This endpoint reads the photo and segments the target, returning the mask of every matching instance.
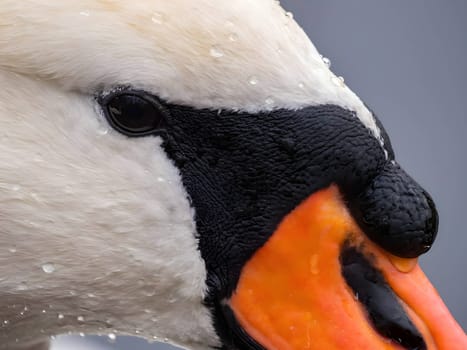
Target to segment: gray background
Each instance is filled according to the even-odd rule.
[[[346,82],[379,116],[391,137],[398,161],[414,178],[432,194],[438,207],[440,215],[440,227],[437,242],[429,254],[421,259],[422,266],[454,315],[467,331],[467,303],[465,299],[467,283],[467,237],[465,224],[467,216],[467,157],[465,153],[467,149],[467,58],[467,0],[397,0],[385,1],[363,0],[282,0],[283,6],[294,13],[295,17],[308,33],[320,52],[332,60],[332,69],[345,77]],[[149,345],[145,342],[127,338],[119,340],[112,346],[116,349],[169,349],[165,346]]]

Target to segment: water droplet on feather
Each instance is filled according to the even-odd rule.
[[[238,34],[234,33],[231,33],[229,36],[229,40],[233,42],[234,42],[238,41],[239,37],[238,38]]]
[[[259,82],[257,77],[255,76],[251,76],[248,80],[249,84],[253,86],[256,86]]]
[[[328,58],[324,56],[321,56],[323,63],[325,63],[325,64],[329,69],[331,66],[331,60]]]
[[[153,23],[157,24],[161,24],[165,22],[165,17],[162,13],[156,12],[155,11],[152,15],[151,19]]]
[[[218,59],[224,56],[224,52],[221,47],[217,45],[213,45],[210,49],[210,55],[215,58]]]
[[[107,127],[103,126],[102,126],[98,128],[98,134],[103,136],[108,134],[109,130]]]
[[[42,269],[45,273],[49,274],[53,273],[56,269],[54,265],[55,264],[49,263],[47,263],[42,265]]]
[[[343,87],[345,86],[345,81],[343,77],[341,76],[333,76],[331,79],[334,84],[338,86]]]

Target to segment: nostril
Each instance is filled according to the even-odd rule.
[[[355,200],[349,200],[349,205],[351,212],[362,229],[369,238],[390,253],[400,257],[409,258],[417,257],[430,249],[436,237],[438,225],[438,216],[434,202],[431,198],[415,181],[396,165],[388,164],[382,171]]]

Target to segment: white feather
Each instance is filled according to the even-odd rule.
[[[150,0],[140,1],[110,0],[73,0],[67,1],[3,0],[0,9],[0,67],[33,76],[49,79],[67,89],[79,90],[87,93],[121,84],[127,84],[146,89],[171,102],[203,108],[242,110],[252,112],[274,108],[296,109],[317,104],[337,104],[356,112],[361,121],[380,139],[380,133],[372,115],[357,96],[330,71],[314,46],[300,27],[274,0],[196,0]]]

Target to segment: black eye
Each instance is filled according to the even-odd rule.
[[[103,98],[100,102],[103,108],[106,117],[109,123],[113,128],[122,133],[129,136],[142,136],[154,133],[161,128],[167,115],[167,112],[163,105],[155,98],[143,92],[125,91],[114,93]]]

